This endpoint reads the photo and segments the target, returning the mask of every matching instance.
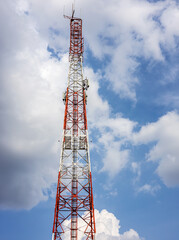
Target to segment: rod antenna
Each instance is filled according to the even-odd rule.
[[[70,19],[74,19],[75,17],[74,18],[75,10],[75,0],[74,3],[72,5],[72,15],[70,16],[65,15],[65,13],[63,14],[64,18]]]

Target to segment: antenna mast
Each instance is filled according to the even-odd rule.
[[[82,66],[84,46],[84,40],[82,36],[82,19],[74,17],[75,11],[72,6],[72,17],[64,15],[64,17],[70,20],[70,37],[69,60],[68,86],[63,98],[65,105],[64,121],[62,141],[60,162],[57,187],[56,202],[55,207],[52,240],[59,240],[66,239],[77,240],[83,239],[95,240],[95,224],[93,200],[92,179],[89,150],[87,119],[86,109],[87,97],[86,92],[89,86],[88,84],[88,80],[83,78],[83,66]]]

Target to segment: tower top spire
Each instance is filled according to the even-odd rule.
[[[75,0],[74,3],[72,5],[72,12],[71,16],[70,16],[63,14],[64,18],[70,19],[71,20],[75,19],[79,19],[81,18],[74,17],[75,13]]]

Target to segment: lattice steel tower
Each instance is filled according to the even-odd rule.
[[[71,17],[65,16],[66,18],[70,19],[70,41],[69,58],[70,66],[69,64],[68,84],[66,92],[64,94],[63,100],[65,104],[64,124],[63,131],[61,153],[57,189],[54,218],[52,240],[63,239],[79,240],[83,239],[95,239],[95,229],[94,208],[93,201],[92,180],[90,162],[89,148],[87,124],[86,105],[87,96],[85,91],[89,88],[88,80],[83,78],[83,68],[82,64],[83,58],[83,48],[84,44],[82,34],[82,19],[74,17],[74,10]]]

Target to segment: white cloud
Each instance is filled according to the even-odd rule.
[[[113,0],[114,1],[103,1],[106,3],[102,5],[102,1],[98,2],[89,1],[79,2],[80,7],[83,9],[84,15],[85,32],[89,46],[95,56],[103,60],[104,56],[108,56],[107,68],[104,71],[105,77],[110,81],[112,89],[123,98],[129,98],[135,101],[136,99],[136,95],[135,88],[139,81],[136,74],[136,71],[140,65],[139,58],[144,58],[148,60],[163,61],[165,60],[161,46],[167,50],[173,51],[176,45],[175,36],[179,36],[177,24],[179,11],[178,4],[174,1],[163,1],[153,2],[134,0],[122,0],[117,2]],[[103,9],[99,13],[98,9]]]
[[[85,75],[84,76],[88,75],[90,82],[90,87],[88,91],[88,118],[91,129],[99,133],[94,136],[96,141],[95,147],[98,151],[102,151],[102,154],[106,156],[103,159],[103,166],[101,170],[108,173],[112,178],[116,175],[124,168],[125,168],[129,160],[130,150],[126,148],[127,142],[131,135],[134,127],[135,127],[136,123],[119,115],[114,116],[116,117],[111,117],[111,111],[110,106],[106,100],[103,100],[99,94],[99,87],[101,76],[99,72],[95,74],[90,68],[84,68]]]
[[[0,100],[1,108],[1,134],[0,141],[1,155],[0,186],[1,190],[0,205],[1,208],[19,208],[29,209],[38,204],[39,202],[48,198],[46,191],[56,182],[58,166],[57,141],[59,138],[59,131],[61,125],[62,127],[64,107],[60,97],[66,86],[68,70],[68,54],[59,54],[61,57],[60,62],[50,57],[50,53],[47,50],[48,42],[48,38],[44,37],[31,13],[34,6],[30,1],[17,1],[17,5],[7,0],[7,5],[1,2],[2,8],[1,19],[8,19],[9,23],[6,28],[2,27],[3,31],[2,38],[2,56],[4,57],[1,67],[1,96]],[[133,123],[119,116],[110,120],[110,107],[107,101],[103,100],[98,94],[99,86],[100,73],[95,73],[89,68],[85,68],[85,73],[91,80],[91,86],[89,92],[88,109],[89,121],[92,127],[98,128],[101,134],[105,129],[109,129],[112,133],[112,141],[116,137],[125,138],[125,135],[129,135],[133,127]],[[105,159],[103,171],[108,171],[111,175],[117,174],[126,164],[128,160],[128,151],[120,149],[121,143],[119,139],[113,146],[114,152],[113,160],[114,168],[109,171],[107,167],[111,156],[109,148],[106,148],[108,158]],[[101,143],[105,146],[110,139],[103,140],[103,143],[101,138]],[[16,24],[16,32],[12,23],[12,22]],[[40,5],[40,0],[36,2]],[[116,156],[121,158],[116,160]],[[99,125],[94,124],[98,121]]]
[[[0,99],[1,113],[1,126],[0,147],[1,151],[0,186],[1,191],[0,204],[0,208],[22,208],[29,209],[38,204],[39,202],[48,198],[45,189],[50,188],[53,183],[56,182],[58,165],[57,158],[57,142],[59,133],[59,123],[62,127],[63,116],[59,113],[64,111],[64,107],[61,100],[59,104],[58,101],[62,97],[58,95],[65,89],[67,76],[68,62],[68,56],[64,55],[59,62],[57,60],[50,58],[50,54],[47,50],[47,43],[37,30],[34,22],[32,18],[22,12],[28,8],[24,0],[15,9],[15,4],[10,1],[1,2],[1,26],[6,18],[7,22],[6,27],[2,26],[1,47],[3,60],[1,66],[1,95]]]
[[[135,101],[137,100],[135,88],[139,81],[136,74],[136,70],[140,65],[140,57],[150,60],[164,61],[164,57],[162,51],[161,46],[167,50],[174,50],[176,46],[175,36],[179,36],[177,23],[178,23],[179,10],[178,5],[175,1],[171,1],[167,0],[163,1],[152,2],[137,0],[105,1],[107,0],[97,1],[91,0],[84,1],[80,0],[76,2],[76,14],[80,15],[80,8],[82,18],[83,18],[85,42],[96,57],[103,61],[107,55],[108,62],[103,72],[106,78],[110,81],[112,89],[123,98],[129,98]],[[62,17],[65,5],[65,14],[71,14],[71,6],[73,1],[57,0],[50,2],[39,0],[17,1],[20,11],[29,11],[29,16],[32,16],[34,20],[38,24],[37,28],[43,37],[51,47],[59,50],[62,52],[69,50],[65,40],[69,37],[67,30],[69,22]],[[43,13],[41,10],[43,5]]]
[[[108,148],[107,152],[106,150],[106,155],[103,160],[103,165],[104,163],[103,169],[102,167],[101,171],[105,171],[112,177],[119,173],[126,165],[128,163],[129,157],[129,150],[120,150],[120,146],[118,147],[114,145],[119,145],[119,143],[115,144],[113,141],[112,144],[114,146],[109,145]]]
[[[170,112],[160,118],[157,122],[147,124],[146,126],[143,126],[139,132],[133,135],[133,140],[135,144],[147,144],[151,142],[155,143],[153,148],[149,152],[147,156],[147,160],[158,162],[158,167],[156,171],[163,181],[168,187],[175,186],[179,185],[179,150],[178,146],[179,138],[179,115],[175,112]]]
[[[119,223],[121,222],[113,215],[115,214],[110,213],[106,210],[105,209],[100,212],[97,210],[95,210],[96,231],[96,239],[101,240],[142,240],[139,235],[135,230],[131,229],[127,231],[122,234],[119,231],[120,227]],[[79,238],[79,240],[83,240],[84,239],[83,236],[84,227],[82,227],[83,225],[83,220],[79,219],[78,225],[81,230],[81,231],[78,236]],[[64,236],[64,240],[65,240],[69,239],[70,235],[70,234],[68,231]],[[69,226],[70,228],[70,220],[66,220],[64,225],[68,228]]]
[[[178,24],[177,24],[179,20],[179,5],[174,1],[166,1],[168,2],[168,6],[167,7],[161,16],[161,24],[163,25],[164,29],[165,39],[166,43],[168,43],[173,46],[177,45],[176,44],[175,40],[175,36],[179,36],[179,33]]]
[[[160,190],[161,187],[158,185],[153,185],[153,186],[149,184],[146,184],[142,186],[136,191],[140,192],[149,193],[153,195],[154,194],[159,190]]]
[[[128,147],[128,139],[131,134],[136,123],[124,118],[120,116],[111,119],[109,115],[108,118],[99,118],[99,120],[97,124],[96,122],[96,127],[98,130],[100,134],[97,140],[97,147],[99,151],[102,151],[104,156],[102,162],[103,160],[103,166],[101,170],[103,173],[103,171],[107,172],[110,176],[111,177],[113,177],[119,173],[122,169],[126,167],[130,157],[130,151]]]
[[[105,171],[111,176],[109,177],[113,177],[119,173],[122,169],[126,167],[130,157],[130,151],[127,144],[128,144],[128,139],[131,134],[136,123],[124,118],[120,116],[116,116],[116,118],[110,118],[108,115],[108,118],[103,118],[99,119],[99,121],[96,125],[100,133],[100,137],[98,139],[98,143],[100,150],[102,145],[102,147],[104,156],[103,159],[103,167],[100,171]]]
[[[132,170],[133,172],[136,176],[134,180],[134,182],[138,181],[140,179],[141,173],[141,167],[140,163],[136,162],[132,162],[131,165]]]
[[[99,80],[101,79],[101,75],[100,72],[94,73],[94,72],[91,68],[85,67],[84,70],[84,77],[88,76],[87,77],[89,80],[89,86],[90,86],[87,92],[88,97],[87,100],[87,110],[88,120],[93,127],[97,126],[96,125],[96,123],[100,122],[101,119],[108,119],[110,112],[110,107],[107,101],[102,99],[100,95],[99,94],[100,83]]]
[[[178,91],[177,93],[175,92],[170,91],[168,92],[162,96],[157,99],[156,101],[158,105],[162,105],[171,107],[175,109],[179,109],[179,100]]]
[[[65,89],[68,69],[68,58],[67,53],[69,44],[67,44],[69,21],[62,18],[63,6],[67,5],[68,10],[71,9],[71,1],[48,1],[36,0],[12,1],[0,2],[0,15],[1,37],[0,41],[1,53],[0,65],[1,89],[0,101],[1,125],[0,147],[2,151],[1,166],[1,194],[0,203],[1,207],[31,208],[48,197],[44,194],[44,189],[48,188],[55,182],[58,167],[56,142],[59,137],[58,129],[62,126],[64,105],[57,99],[61,98],[61,92]],[[174,46],[174,36],[178,34],[175,23],[178,18],[178,9],[174,2],[164,1],[156,4],[143,1],[121,0],[116,6],[116,1],[104,1],[79,1],[84,18],[84,30],[85,40],[95,56],[103,61],[105,55],[109,55],[109,63],[104,73],[112,84],[112,89],[121,95],[135,100],[135,86],[139,81],[134,75],[138,64],[136,57],[142,56],[159,60],[163,59],[160,48],[160,43],[169,43],[170,47]],[[103,170],[113,176],[125,168],[129,160],[130,152],[127,145],[136,123],[121,116],[111,117],[111,110],[109,104],[99,94],[99,86],[102,73],[95,73],[89,68],[85,68],[87,75],[91,81],[91,86],[89,90],[88,109],[89,121],[92,127],[96,127],[99,133],[97,141],[99,147],[103,149],[105,156],[103,163]],[[165,158],[160,151],[160,143],[164,142],[154,136],[151,140],[149,135],[147,142],[154,140],[158,141],[158,148],[150,152],[150,159],[154,159],[156,154],[166,161],[161,161],[157,171],[168,185],[178,184],[178,170],[173,168],[178,162],[170,144]],[[51,58],[47,49],[48,45],[57,51],[60,61]],[[157,23],[153,20],[153,16],[162,16],[161,21],[166,31],[163,33]],[[172,29],[167,25],[166,18],[170,19],[173,15]],[[172,166],[168,166],[168,159],[172,161]],[[175,180],[168,181],[175,176]],[[11,194],[17,198],[12,199]],[[130,19],[126,13],[130,13]],[[113,167],[109,167],[112,161]],[[103,11],[99,11],[102,7]]]
[[[101,118],[97,125],[101,135],[98,139],[98,144],[104,147],[103,167],[100,171],[106,171],[110,177],[113,177],[126,167],[130,159],[130,148],[128,142],[134,143],[134,145],[139,145],[143,144],[154,143],[154,145],[147,155],[147,161],[154,161],[158,163],[158,168],[157,166],[156,172],[162,180],[168,187],[177,186],[179,185],[179,152],[178,148],[179,136],[179,115],[175,112],[169,112],[154,123],[150,123],[142,127],[139,132],[134,132],[134,128],[136,123],[124,118],[119,117],[115,119],[108,117],[107,121],[106,119]],[[132,170],[136,175],[135,182],[140,179],[141,173],[141,168],[140,163],[132,162],[131,164]],[[153,193],[159,188],[151,185],[146,185],[138,191],[147,191]]]

